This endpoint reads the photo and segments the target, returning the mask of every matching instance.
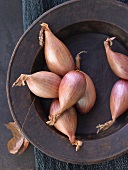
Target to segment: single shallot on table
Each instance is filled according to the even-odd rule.
[[[111,92],[110,101],[110,109],[112,117],[112,120],[109,121],[103,124],[99,124],[97,127],[98,129],[97,133],[100,133],[98,132],[106,130],[110,127],[111,127],[118,117],[124,113],[128,108],[128,81],[126,80],[120,80],[116,82],[113,87]]]
[[[76,151],[78,151],[82,145],[82,142],[78,140],[76,140],[75,133],[76,133],[77,123],[77,115],[76,111],[74,107],[70,107],[70,108],[63,112],[63,113],[57,120],[54,125],[55,128],[67,136],[68,136],[69,140],[71,144],[76,146]],[[58,99],[54,99],[50,107],[50,112],[49,119],[52,116],[56,115],[56,113],[60,110],[60,106],[59,101]]]

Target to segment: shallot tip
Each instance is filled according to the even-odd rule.
[[[82,145],[84,143],[81,141],[77,140],[73,143],[72,144],[72,145],[76,145],[76,151],[78,151]]]
[[[39,45],[42,46],[44,45],[44,31],[46,31],[50,30],[48,26],[49,25],[45,23],[41,23],[43,24],[39,24],[41,25],[41,29],[39,33]]]
[[[17,86],[24,86],[25,84],[26,78],[27,80],[27,75],[23,74],[21,74],[19,78],[13,83],[12,87]]]
[[[107,38],[104,42],[105,45],[107,42],[107,46],[109,42],[109,46],[112,46],[113,42],[112,41],[117,37],[110,37],[112,38]]]
[[[107,122],[106,123],[97,125],[96,127],[98,130],[97,129],[97,134],[99,134],[99,132],[107,130],[109,128],[114,124],[115,120],[111,120]]]
[[[43,29],[47,31],[50,30],[48,25],[49,24],[43,23],[41,24],[40,24]]]
[[[49,119],[50,120],[45,123],[51,126],[53,126],[55,123],[57,119],[58,115],[53,115],[48,117]]]
[[[113,40],[117,37],[112,37],[109,39]]]
[[[77,59],[77,56],[80,56],[80,54],[85,53],[87,53],[87,51],[83,50],[84,51],[80,51],[76,56]]]
[[[76,55],[75,60],[76,58],[76,70],[80,70],[80,58],[81,60],[80,54],[85,53],[87,53],[87,51],[81,51]]]

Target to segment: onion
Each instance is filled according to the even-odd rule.
[[[57,98],[58,96],[58,91],[61,80],[61,78],[57,75],[54,73],[45,71],[41,71],[30,75],[22,74],[21,75],[18,79],[14,82],[12,87],[17,86],[24,86],[25,84],[25,80],[27,84],[31,92],[32,92],[37,96],[45,98]]]
[[[59,88],[59,96],[60,110],[54,115],[50,117],[50,121],[48,121],[49,126],[50,125],[54,125],[55,122],[57,118],[58,117],[66,110],[75,104],[82,96],[85,91],[86,87],[86,81],[85,76],[81,72],[77,70],[74,70],[69,72],[62,78]]]
[[[123,79],[127,79],[128,81],[128,57],[120,53],[114,52],[111,50],[110,46],[112,46],[112,40],[116,38],[114,37],[110,38],[107,38],[105,42],[104,40],[104,44],[106,52],[108,62],[113,72],[119,77]]]
[[[81,71],[85,77],[86,81],[86,89],[83,95],[80,99],[76,104],[77,107],[80,112],[84,114],[88,113],[93,107],[95,103],[96,99],[96,92],[95,87],[92,80],[91,79],[87,74]],[[80,54],[86,51],[81,51],[81,52],[77,54],[76,59],[76,68],[80,70]]]
[[[110,109],[112,117],[112,120],[109,121],[104,124],[100,124],[97,126],[98,130],[97,132],[98,134],[101,130],[103,131],[107,129],[111,126],[112,126],[112,125],[118,117],[124,113],[128,108],[128,81],[126,80],[120,80],[116,82],[113,87],[111,92],[110,101]]]
[[[68,136],[69,140],[72,145],[76,145],[76,150],[77,152],[82,144],[82,142],[78,140],[76,140],[75,134],[77,126],[77,115],[76,111],[74,107],[72,107],[63,112],[63,114],[59,117],[54,125],[55,128],[67,136]],[[58,99],[54,99],[52,103],[50,109],[50,116],[48,117],[56,115],[56,111],[57,113],[60,109],[59,99],[58,101]]]
[[[51,71],[61,76],[63,76],[70,71],[75,69],[75,66],[74,61],[71,54],[66,46],[53,34],[46,23],[42,23],[41,25],[42,27],[39,36],[39,42],[42,47],[43,45],[43,36],[45,37],[44,46],[44,50],[45,58],[47,65],[50,70]]]

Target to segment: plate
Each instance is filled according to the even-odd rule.
[[[128,135],[126,135],[128,128],[128,122],[126,118],[128,111],[118,118],[114,125],[109,129],[102,133],[98,134],[96,132],[96,124],[103,123],[111,119],[109,104],[109,99],[112,87],[119,78],[112,72],[108,64],[103,44],[103,41],[108,37],[116,37],[113,46],[113,50],[128,55],[128,26],[127,22],[128,14],[128,7],[124,4],[115,1],[105,0],[91,0],[81,1],[77,0],[75,1],[70,1],[60,5],[48,11],[39,17],[27,30],[20,39],[15,48],[9,64],[7,76],[7,97],[12,116],[24,134],[30,141],[34,145],[44,153],[52,157],[65,162],[79,164],[92,164],[112,159],[127,152],[128,148]],[[40,47],[38,41],[38,36],[41,22],[47,22],[53,33],[66,44],[75,60],[75,55],[81,51],[86,50],[88,54],[81,54],[81,70],[87,73],[92,79],[96,87],[97,99],[93,109],[86,115],[82,115],[78,112],[78,125],[76,133],[77,138],[83,141],[83,145],[77,153],[74,147],[69,142],[67,137],[60,133],[53,127],[46,125],[51,99],[42,99],[34,96],[29,90],[27,86],[12,88],[12,84],[22,73],[29,74],[42,70],[48,70],[44,59],[43,48]]]

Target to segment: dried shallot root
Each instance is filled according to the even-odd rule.
[[[9,122],[9,123],[5,125],[10,131],[11,129],[12,135],[13,133],[13,138],[9,141],[7,145],[8,149],[8,150],[11,154],[15,154],[19,151],[23,144],[23,147],[19,153],[17,154],[20,155],[28,148],[29,142],[24,136],[21,132],[19,128],[18,127],[15,122]]]
[[[96,92],[94,84],[92,80],[85,72],[81,71],[85,77],[86,81],[86,89],[84,93],[80,99],[76,104],[76,106],[78,110],[79,111],[81,112],[79,113],[85,114],[89,112],[93,107],[96,101]],[[81,60],[80,54],[85,53],[85,51],[81,51],[81,52],[77,54],[76,59],[76,69],[80,70],[80,58]]]
[[[66,137],[67,135],[71,144],[76,146],[76,151],[78,151],[82,145],[82,141],[76,140],[75,133],[76,133],[77,123],[77,115],[76,111],[74,107],[70,107],[70,108],[63,112],[63,114],[59,117],[54,125],[54,127],[62,133],[66,135]],[[60,109],[59,99],[58,101],[58,99],[54,99],[50,107],[50,113],[49,117],[53,117]]]
[[[42,47],[44,44],[44,54],[47,65],[50,71],[51,71],[61,76],[63,76],[70,71],[75,69],[75,64],[72,56],[70,52],[63,42],[61,41],[53,34],[48,26],[48,24],[44,23],[41,24],[41,29],[39,35],[39,43]]]
[[[86,80],[84,75],[78,70],[74,70],[69,72],[68,72],[62,79],[60,83],[59,90],[59,96],[60,110],[55,114],[49,117],[49,121],[47,122],[46,123],[50,125],[54,125],[54,124],[59,116],[66,110],[68,109],[76,103],[82,96],[85,91],[86,87]]]
[[[108,129],[110,127],[111,127],[118,117],[124,113],[128,108],[128,81],[126,80],[120,80],[116,82],[113,87],[111,92],[110,99],[110,109],[112,118],[113,119],[109,121],[104,124],[100,124],[95,128],[98,128],[97,134],[98,133],[101,131],[104,131]]]
[[[58,98],[58,91],[61,80],[60,76],[59,76],[54,73],[45,71],[41,71],[30,75],[22,74],[21,75],[13,84],[12,87],[17,86],[24,86],[25,84],[25,80],[31,92],[35,94],[37,96],[45,98]]]
[[[113,43],[111,42],[116,38],[114,37],[110,38],[107,38],[105,42],[104,40],[104,45],[106,52],[108,62],[113,72],[119,77],[123,79],[124,79],[128,80],[128,57],[126,55],[116,52],[112,51],[111,47],[109,46],[112,46]]]

